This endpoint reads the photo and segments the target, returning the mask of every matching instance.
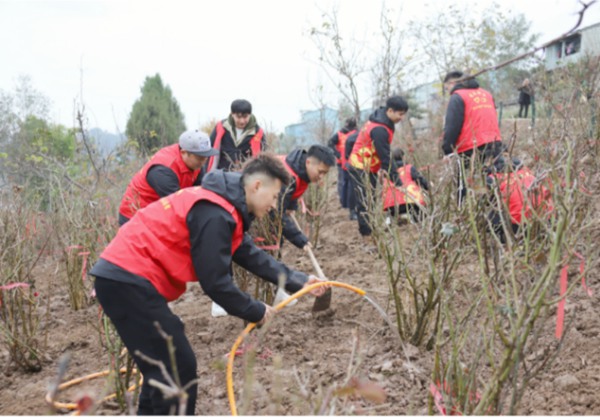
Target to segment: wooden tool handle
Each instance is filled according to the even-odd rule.
[[[317,273],[317,274],[321,280],[326,280],[326,278],[314,254],[310,248],[307,251],[314,268]],[[302,231],[302,230],[298,222],[293,214],[290,214],[290,216],[300,231]]]
[[[317,274],[321,280],[325,280],[327,279],[322,270],[311,249],[308,249],[308,253],[312,263],[317,273]]]

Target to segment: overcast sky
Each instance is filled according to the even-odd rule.
[[[354,32],[356,36],[376,29],[380,5],[376,0],[318,0],[199,0],[195,1],[171,0],[54,1],[0,0],[0,90],[13,91],[18,75],[29,75],[35,88],[51,100],[51,118],[57,123],[73,126],[74,101],[83,98],[91,127],[99,127],[111,132],[124,131],[127,119],[145,77],[158,73],[171,88],[185,115],[188,128],[199,126],[212,118],[226,118],[232,100],[242,97],[251,101],[260,125],[281,132],[285,126],[300,121],[300,111],[316,108],[315,87],[324,83],[328,106],[337,107],[336,94],[316,62],[317,52],[307,33],[310,27],[321,22],[319,10],[329,10],[331,4],[338,4],[342,31]],[[541,42],[554,38],[573,27],[580,6],[577,0],[496,0],[505,12],[522,12],[532,23],[532,31],[542,34]],[[388,6],[402,7],[403,20],[415,19],[447,6],[447,0],[387,1]],[[600,5],[594,4],[588,11],[582,27],[600,22]],[[493,0],[452,1],[467,8],[489,5]]]

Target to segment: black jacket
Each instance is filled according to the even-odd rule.
[[[390,178],[396,186],[401,186],[402,184],[398,176],[397,169],[398,169],[391,157],[390,141],[388,132],[382,127],[376,127],[371,132],[372,141],[381,163],[381,168],[389,173]],[[369,120],[375,122],[386,125],[386,126],[391,129],[392,135],[395,130],[395,124],[386,116],[386,107],[380,107],[370,115]]]
[[[307,275],[290,269],[256,246],[251,236],[247,233],[253,218],[248,212],[245,195],[240,173],[226,173],[222,171],[213,171],[204,177],[202,187],[215,192],[226,199],[240,211],[244,226],[244,239],[232,257],[231,248],[235,222],[232,215],[220,206],[203,200],[195,204],[188,213],[186,221],[188,227],[193,265],[201,286],[205,293],[230,314],[252,322],[259,322],[264,316],[265,306],[237,288],[232,278],[231,262],[233,261],[254,274],[274,284],[278,284],[278,276],[281,272],[286,278],[285,289],[291,292],[299,291],[307,280]],[[100,259],[92,269],[91,274],[109,279],[133,283],[147,280],[120,268],[107,261]]]
[[[465,107],[463,99],[459,95],[454,93],[457,89],[476,89],[480,87],[478,83],[475,79],[469,79],[455,85],[452,90],[445,118],[444,131],[442,147],[445,156],[453,153],[455,145],[463,128]]]
[[[225,129],[225,132],[221,141],[219,163],[217,169],[222,169],[227,171],[240,169],[235,167],[236,163],[242,162],[252,157],[251,150],[250,141],[260,128],[256,122],[254,115],[252,115],[248,124],[244,131],[248,133],[236,146],[232,132],[235,128],[233,120],[231,116],[221,121]],[[210,136],[212,146],[214,146],[216,138],[216,126]],[[266,139],[264,133],[261,139],[261,150],[266,150]]]
[[[146,180],[150,186],[154,189],[158,196],[162,198],[175,192],[181,188],[177,176],[173,170],[163,165],[154,165],[147,171]],[[193,185],[201,185],[202,178],[205,171],[203,167],[202,169]],[[119,224],[122,225],[130,219],[119,213],[118,217],[119,219]]]
[[[518,89],[519,93],[518,103],[521,105],[530,105],[531,103],[531,91],[529,87],[527,86],[523,86]]]
[[[281,196],[281,206],[279,209],[282,215],[282,229],[283,237],[297,247],[302,248],[308,243],[308,239],[301,230],[299,230],[293,220],[286,213],[287,210],[298,210],[298,199],[293,200],[292,196],[296,190],[296,183],[295,178],[291,177],[290,185],[282,187]],[[306,164],[307,152],[302,149],[295,149],[286,156],[286,162],[302,180],[308,183],[310,182],[306,169]]]
[[[159,197],[164,197],[177,191],[181,188],[177,176],[173,170],[163,165],[154,165],[147,171],[146,179],[149,185],[155,190]],[[201,185],[204,170],[202,170],[193,185]]]

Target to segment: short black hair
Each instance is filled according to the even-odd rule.
[[[357,128],[357,123],[356,118],[352,117],[350,117],[345,120],[345,128],[348,130],[352,130]]]
[[[231,104],[231,113],[251,114],[252,112],[252,106],[250,102],[244,99],[235,99]]]
[[[496,173],[504,172],[508,169],[509,170],[518,170],[523,167],[523,163],[520,158],[514,157],[511,158],[507,156],[499,155],[492,160],[490,165],[486,168],[488,173],[498,172]]]
[[[404,151],[400,148],[399,147],[395,147],[392,151],[392,158],[395,160],[403,160],[404,155]]]
[[[404,111],[404,112],[408,111],[409,106],[407,102],[403,97],[399,96],[393,96],[389,98],[388,98],[386,102],[386,107],[387,109],[391,108],[395,111]]]
[[[245,178],[257,173],[260,173],[274,179],[279,179],[283,185],[288,185],[290,181],[290,176],[281,159],[277,158],[274,154],[266,152],[262,152],[254,158],[247,160],[242,167],[242,181],[243,183]]]
[[[464,73],[460,71],[456,70],[454,70],[447,73],[444,79],[444,83],[446,83],[450,80],[455,79],[459,79],[463,77],[464,77]]]
[[[316,158],[320,162],[321,162],[330,167],[334,166],[336,163],[336,159],[332,149],[323,145],[319,144],[315,144],[310,147],[307,154],[307,157],[312,157]]]

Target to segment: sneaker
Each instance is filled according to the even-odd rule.
[[[218,317],[227,316],[228,314],[222,307],[214,302],[212,302],[211,315],[214,317]]]
[[[273,305],[271,306],[276,306],[287,299],[292,295],[287,294],[282,288],[278,288],[275,297],[273,301]],[[290,302],[287,306],[292,306],[299,302],[297,301],[299,300],[295,299]]]
[[[357,219],[357,213],[355,211],[351,211],[349,217],[350,220],[352,221],[356,221]]]

